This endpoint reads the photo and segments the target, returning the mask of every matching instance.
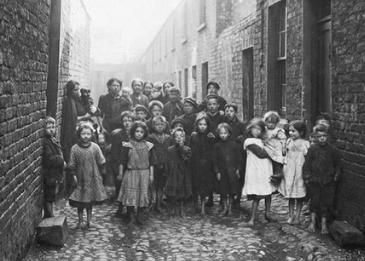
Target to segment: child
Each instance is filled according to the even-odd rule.
[[[213,190],[213,181],[214,175],[212,165],[212,156],[213,148],[215,141],[214,137],[209,135],[209,128],[210,122],[209,117],[205,114],[198,114],[195,124],[195,128],[196,132],[193,132],[190,138],[189,145],[192,150],[192,155],[190,167],[192,178],[193,189],[194,197],[194,202],[197,206],[197,196],[200,196],[201,204],[201,215],[205,215],[205,198],[211,194]]]
[[[275,190],[270,180],[272,173],[272,164],[268,154],[265,152],[262,139],[266,131],[265,124],[262,120],[254,119],[247,128],[247,138],[244,143],[244,148],[247,152],[247,157],[244,187],[242,191],[242,196],[247,196],[248,200],[253,200],[252,207],[252,213],[247,225],[253,226],[255,221],[255,217],[258,206],[261,199],[265,199],[265,219],[269,221],[276,221],[270,214],[271,200],[271,195]]]
[[[220,139],[214,146],[213,155],[213,160],[214,172],[216,175],[219,182],[220,188],[221,201],[223,202],[223,211],[218,215],[222,216],[226,215],[231,215],[232,205],[234,199],[234,195],[237,195],[238,191],[238,180],[240,177],[240,155],[239,148],[236,142],[232,139],[230,137],[232,133],[232,129],[230,127],[227,123],[220,123],[217,128],[217,135]],[[227,209],[227,195],[229,195],[229,203]]]
[[[126,86],[125,86],[121,88],[121,100],[124,102],[121,102],[129,105],[129,109],[128,110],[132,111],[133,103],[130,97],[130,96],[132,92],[131,88]]]
[[[87,122],[81,123],[77,131],[77,135],[80,141],[72,147],[68,167],[73,178],[73,184],[76,188],[69,197],[70,206],[77,208],[79,221],[78,220],[77,228],[85,228],[83,220],[83,209],[86,208],[87,218],[86,228],[90,228],[92,226],[91,222],[92,212],[92,205],[101,204],[107,197],[102,181],[101,173],[105,173],[105,159],[98,145],[90,141],[93,134],[93,128],[91,124]]]
[[[234,140],[235,140],[239,137],[237,136],[243,135],[245,128],[245,124],[238,119],[236,114],[238,109],[238,108],[236,105],[232,104],[226,104],[224,107],[224,108],[225,115],[224,122],[229,124],[229,125],[232,130],[232,134],[230,138]]]
[[[43,155],[44,179],[44,218],[54,217],[53,204],[56,200],[63,180],[63,170],[66,165],[64,161],[63,155],[61,147],[59,143],[55,137],[56,131],[56,122],[54,118],[47,116],[44,120],[44,124],[45,134],[43,146]]]
[[[165,129],[166,129],[167,123],[166,119],[162,116],[155,116],[152,121],[152,125],[155,131],[146,139],[154,145],[154,152],[156,156],[156,163],[154,172],[155,176],[154,186],[156,190],[157,199],[156,202],[156,208],[159,213],[163,212],[161,207],[162,205],[162,195],[166,182],[166,177],[164,171],[164,164],[166,161],[167,155],[167,151],[168,147],[172,146],[173,142],[170,136],[164,133]]]
[[[226,101],[223,97],[218,95],[218,91],[220,90],[220,86],[217,82],[211,81],[207,83],[206,87],[208,95],[210,94],[214,94],[217,95],[218,99],[219,106],[218,110],[223,112],[222,113],[224,114],[224,108],[227,102]],[[201,103],[198,107],[198,112],[205,110],[207,111],[207,100],[205,99],[202,104]]]
[[[306,126],[304,122],[300,121],[294,121],[289,124],[289,133],[290,137],[287,142],[286,149],[286,163],[283,168],[284,177],[279,187],[279,191],[284,197],[289,199],[289,218],[287,223],[292,224],[300,224],[300,218],[303,202],[306,195],[306,190],[302,175],[302,167],[304,163],[306,154],[307,154],[310,144],[304,138],[306,134]],[[294,216],[294,210],[295,201],[297,202],[296,213]]]
[[[180,216],[183,217],[185,216],[185,200],[192,195],[191,178],[188,168],[191,155],[191,149],[187,146],[184,145],[185,139],[185,133],[182,128],[178,128],[174,130],[172,136],[175,141],[175,145],[169,147],[168,149],[166,163],[165,161],[166,167],[167,179],[165,189],[165,194],[173,199],[173,207],[174,205],[173,214],[177,213],[176,212],[176,201],[179,200],[180,202]]]
[[[188,140],[194,130],[196,117],[195,110],[197,109],[197,105],[196,101],[192,98],[190,97],[188,97],[183,100],[183,106],[184,114],[181,116],[179,117],[183,119],[185,123],[185,127],[184,129]]]
[[[147,108],[144,106],[139,104],[137,105],[136,106],[134,110],[135,110],[135,117],[137,121],[140,121],[145,122],[147,118],[148,114]]]
[[[149,103],[149,107],[148,107],[151,118],[149,119],[145,122],[148,128],[150,134],[154,132],[154,128],[152,126],[152,121],[154,117],[160,116],[162,115],[163,107],[163,103],[157,100],[153,100]],[[169,135],[170,133],[170,127],[168,123],[167,124],[164,132]]]
[[[154,178],[154,170],[155,158],[152,149],[154,145],[146,140],[148,134],[148,130],[146,124],[140,121],[135,121],[131,128],[130,133],[131,141],[122,143],[119,172],[117,179],[122,182],[117,200],[123,204],[123,206],[127,206],[127,213],[129,217],[129,225],[133,224],[135,220],[134,215],[134,208],[138,207],[136,223],[140,225],[144,225],[143,214],[143,209],[149,206],[149,201],[148,190],[149,184],[153,182]]]
[[[318,214],[321,218],[321,234],[327,234],[328,232],[327,221],[331,214],[333,207],[336,183],[340,181],[341,169],[341,159],[339,151],[329,143],[329,136],[328,138],[329,128],[322,124],[314,127],[317,138],[317,142],[310,147],[303,166],[303,177],[307,186],[310,196],[310,204],[309,206],[311,214],[311,223],[308,228],[309,232],[314,232],[316,227],[316,220]]]
[[[142,93],[150,100],[148,101],[151,101],[153,96],[152,95],[153,87],[153,83],[151,82],[146,81],[145,83],[144,81],[143,89]]]
[[[272,183],[276,186],[279,185],[283,176],[282,172],[284,160],[284,156],[286,152],[286,138],[285,131],[277,126],[280,120],[280,117],[277,112],[273,111],[268,111],[264,116],[264,121],[266,125],[266,133],[265,137],[264,142],[265,147],[264,148],[270,157],[273,161],[272,166],[273,164],[273,175],[271,179]]]
[[[176,118],[171,122],[171,133],[175,130],[173,129],[179,128],[183,128],[181,129],[185,130],[185,121],[180,117]]]
[[[219,111],[219,107],[220,105],[219,101],[219,97],[216,93],[212,93],[207,95],[206,99],[207,103],[207,116],[209,117],[210,121],[209,131],[214,138],[214,132],[215,134],[216,132],[217,127],[220,123],[224,122],[224,115],[221,115]],[[219,194],[219,185],[218,181],[215,176],[213,180],[214,182],[214,191]],[[211,193],[207,202],[206,201],[206,206],[213,206],[213,193]],[[215,139],[217,142],[218,138],[219,137],[215,137],[217,139]]]

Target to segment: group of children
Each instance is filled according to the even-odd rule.
[[[189,97],[182,100],[183,112],[169,121],[163,116],[164,106],[160,101],[150,101],[148,110],[143,106],[136,106],[133,113],[127,110],[121,114],[122,128],[114,130],[111,134],[111,170],[115,180],[120,212],[126,207],[130,223],[144,224],[144,210],[151,205],[152,199],[156,199],[156,211],[164,213],[162,199],[164,194],[170,200],[174,213],[179,212],[182,217],[186,214],[185,204],[188,199],[192,199],[195,207],[201,215],[205,215],[207,206],[211,205],[213,192],[220,194],[221,216],[232,215],[232,205],[243,196],[252,201],[252,213],[247,225],[253,226],[260,199],[265,199],[265,218],[269,221],[276,221],[270,213],[271,195],[277,191],[289,200],[289,213],[288,224],[299,224],[303,203],[309,199],[311,218],[310,231],[315,231],[317,215],[321,216],[322,233],[327,233],[327,222],[333,206],[335,183],[340,180],[341,162],[338,150],[329,143],[330,121],[322,119],[316,122],[312,135],[312,145],[306,139],[306,124],[301,121],[291,121],[287,130],[279,127],[280,116],[274,111],[267,112],[262,119],[253,119],[246,126],[236,117],[237,105],[227,103],[222,109],[221,104],[222,99],[215,91],[206,96],[203,110],[197,113],[199,107],[195,100]],[[70,160],[67,165],[73,178],[75,188],[69,198],[70,205],[78,209],[79,220],[77,227],[90,227],[92,206],[104,201],[107,197],[103,183],[105,172],[105,158],[99,146],[92,142],[93,129],[90,123],[81,123],[77,132],[79,142],[72,147]],[[65,164],[58,149],[54,155],[45,154],[44,161],[46,169],[63,169]],[[54,119],[46,117],[46,138],[57,144],[48,128],[55,125]],[[83,208],[87,210],[86,226],[83,221]],[[52,209],[46,208],[47,216],[53,216]],[[57,157],[53,166],[49,157]],[[134,208],[138,208],[136,218]]]

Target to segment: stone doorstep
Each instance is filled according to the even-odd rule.
[[[48,244],[50,245],[61,246],[61,247],[65,244],[68,237],[68,229],[67,220],[66,216],[56,216],[58,217],[47,218],[41,221],[37,228],[36,229],[36,240],[40,243]]]
[[[361,246],[365,246],[365,237],[363,233],[358,229],[346,222],[342,221],[339,221],[335,220],[330,226],[330,233],[335,240],[341,247],[346,246],[354,245]]]

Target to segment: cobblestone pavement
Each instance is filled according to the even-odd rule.
[[[61,248],[39,245],[35,241],[24,261],[36,260],[149,260],[278,260],[282,261],[309,260],[321,261],[326,260],[340,261],[345,260],[365,260],[365,251],[360,249],[343,249],[337,246],[329,235],[322,235],[318,233],[309,233],[303,229],[308,225],[291,226],[286,224],[287,216],[287,202],[278,195],[274,195],[273,200],[272,212],[280,219],[278,223],[267,223],[264,219],[263,214],[264,202],[260,202],[259,217],[255,227],[251,228],[246,225],[250,212],[251,202],[243,201],[239,209],[235,209],[232,216],[222,218],[218,217],[219,207],[218,198],[215,198],[215,206],[209,209],[208,214],[204,217],[194,213],[192,206],[188,207],[188,215],[184,218],[173,216],[169,214],[151,214],[145,226],[138,226],[128,227],[125,220],[114,216],[117,208],[116,204],[96,206],[93,210],[93,221],[96,227],[85,230],[76,229],[77,216],[76,209],[71,208],[65,200],[58,202],[56,206],[56,214],[67,216],[70,235],[65,246]],[[309,218],[304,216],[307,222]]]

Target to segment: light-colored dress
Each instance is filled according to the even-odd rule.
[[[270,180],[273,173],[272,163],[270,159],[268,158],[261,159],[258,157],[251,151],[246,148],[250,145],[257,145],[262,148],[264,147],[262,140],[257,138],[248,138],[244,143],[243,149],[247,151],[247,159],[245,179],[244,187],[242,191],[243,196],[255,195],[260,196],[264,196],[271,195],[275,191],[275,187],[271,184]]]
[[[106,162],[101,150],[97,144],[91,142],[89,146],[83,147],[82,145],[76,144],[71,148],[70,157],[68,168],[73,172],[74,172],[77,178],[77,187],[69,197],[70,205],[76,207],[77,203],[87,204],[91,204],[91,205],[99,203],[107,199],[107,197],[100,172],[98,166],[102,166]],[[76,202],[76,205],[71,203],[71,201]]]
[[[281,183],[279,188],[279,192],[286,198],[303,198],[306,194],[306,190],[302,175],[302,168],[305,161],[305,156],[307,153],[310,146],[310,142],[303,139],[298,139],[294,140],[292,139],[288,139],[287,146],[286,165],[285,163],[283,169],[284,177]]]
[[[282,152],[283,143],[285,144],[286,140],[286,136],[284,130],[280,128],[277,127],[272,130],[267,130],[265,139],[264,140],[264,148],[265,150],[269,155],[272,160],[281,164],[285,163],[284,162],[284,158]]]
[[[149,198],[148,193],[150,170],[150,166],[153,162],[150,162],[150,150],[155,146],[151,143],[146,141],[138,141],[132,140],[129,142],[123,142],[122,152],[121,159],[120,163],[123,164],[125,171],[122,181],[120,190],[117,201],[121,202],[124,206],[149,207]]]

